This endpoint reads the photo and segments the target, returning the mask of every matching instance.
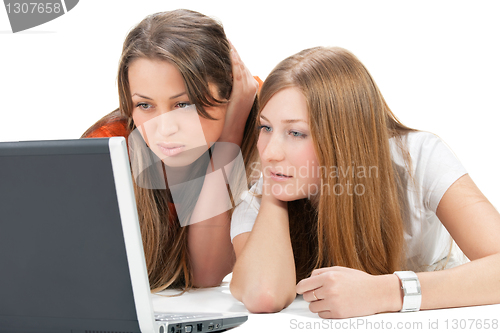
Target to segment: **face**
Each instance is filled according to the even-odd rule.
[[[129,84],[133,103],[132,119],[150,149],[167,165],[173,167],[185,166],[191,164],[198,158],[214,143],[219,139],[223,128],[226,109],[226,105],[204,108],[215,120],[210,120],[199,116],[194,105],[188,98],[186,86],[179,70],[169,62],[165,61],[141,58],[132,62],[128,71]],[[216,89],[212,85],[212,94]]]
[[[266,104],[260,115],[260,131],[258,143],[258,148],[262,163],[264,178],[270,187],[273,196],[282,201],[291,201],[307,197],[312,198],[319,192],[320,177],[317,159],[309,126],[307,105],[304,96],[298,88],[293,87],[284,89],[275,94]]]

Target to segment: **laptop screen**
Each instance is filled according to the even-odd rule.
[[[85,139],[79,140],[0,143],[0,331],[44,332],[44,326],[51,332],[67,332],[70,328],[76,333],[80,327],[82,332],[109,326],[109,331],[140,332],[138,324],[118,205],[108,144],[108,139]]]

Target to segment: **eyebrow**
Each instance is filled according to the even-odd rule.
[[[169,97],[170,100],[177,98],[184,95],[188,95],[187,94],[184,90],[184,92],[182,92],[173,96]],[[134,93],[131,97],[135,96],[136,95],[144,99],[151,100],[153,99],[142,95],[138,93]]]
[[[308,123],[304,120],[300,119],[286,119],[281,121],[283,123],[294,123],[301,122]],[[270,122],[267,118],[262,115],[260,115],[261,118],[269,122]]]

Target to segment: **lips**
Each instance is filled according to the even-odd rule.
[[[179,154],[185,150],[185,145],[184,145],[180,143],[159,143],[157,145],[160,150],[165,156],[170,157],[174,156]]]
[[[276,176],[291,178],[293,176],[289,176],[281,173],[274,173],[272,172],[270,173]]]
[[[273,180],[280,181],[284,181],[289,179],[293,177],[281,173],[270,171],[270,176]]]

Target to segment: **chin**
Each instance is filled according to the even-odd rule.
[[[162,161],[166,166],[173,168],[180,167],[184,167],[190,165],[193,161],[174,160],[170,158],[163,158]]]
[[[307,196],[293,195],[288,194],[284,193],[280,193],[282,194],[276,195],[273,194],[275,198],[281,201],[288,202],[294,201],[302,199],[307,198]]]
[[[207,149],[203,147],[205,149],[195,149],[184,152],[176,156],[166,156],[158,151],[153,151],[158,158],[161,159],[164,164],[169,167],[184,167],[189,166],[195,162],[204,154]]]
[[[302,185],[298,187],[295,186],[291,188],[286,186],[281,186],[278,188],[274,188],[272,195],[277,199],[285,202],[289,202],[298,200],[303,199],[310,199],[316,195],[299,189],[308,188],[308,185]]]

